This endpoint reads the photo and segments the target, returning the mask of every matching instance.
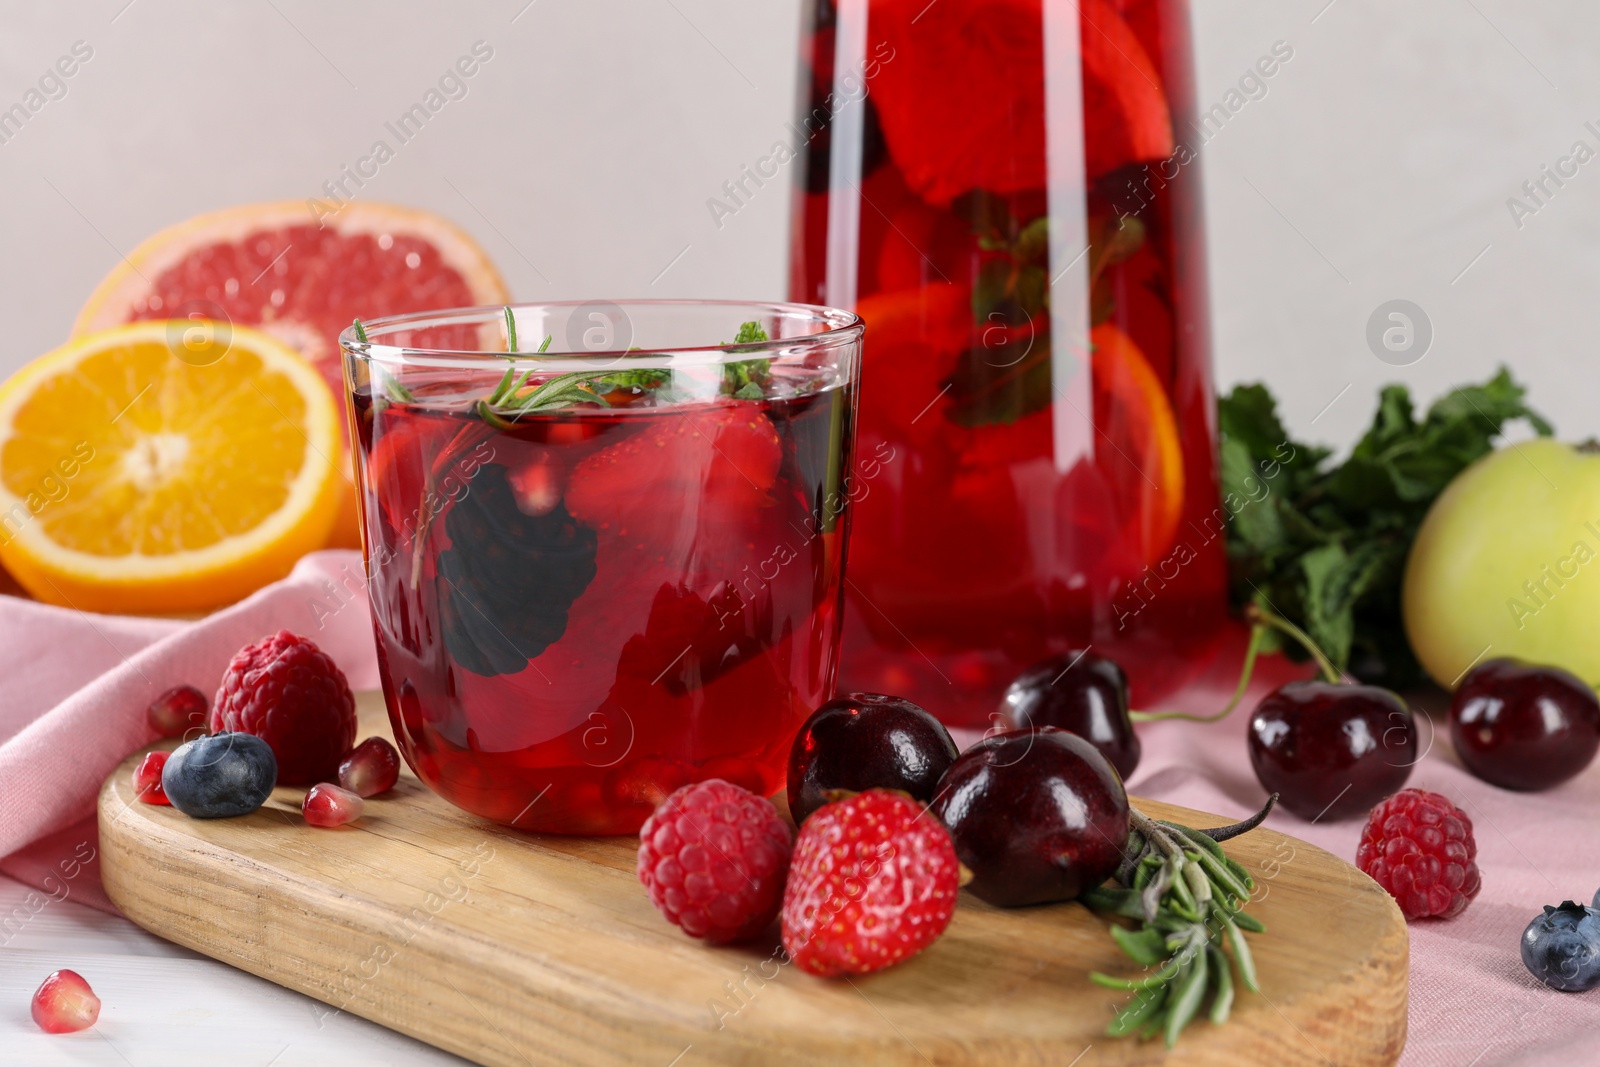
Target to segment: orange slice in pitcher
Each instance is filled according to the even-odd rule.
[[[1181,443],[1171,403],[1149,363],[1131,338],[1113,323],[1102,323],[1091,332],[1094,417],[1097,430],[1096,463],[1112,489],[1112,499],[1128,502],[1125,535],[1135,540],[1138,557],[1148,565],[1158,561],[1173,544],[1181,518],[1186,487]]]
[[[324,545],[338,510],[340,422],[332,394],[317,371],[283,343],[248,327],[179,321],[149,321],[89,334],[34,360],[0,386],[0,561],[39,600],[89,611],[144,613],[202,611],[232,602],[287,574],[301,555]]]

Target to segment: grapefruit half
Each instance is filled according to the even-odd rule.
[[[254,327],[290,345],[317,368],[338,398],[344,391],[337,335],[355,319],[465,306],[508,303],[510,298],[498,271],[475,241],[451,222],[423,210],[351,200],[335,214],[316,217],[304,200],[242,205],[201,215],[160,231],[137,246],[94,290],[74,323],[73,338],[120,324],[144,320],[206,318]],[[344,485],[330,543],[339,546],[359,546],[354,494],[346,459]]]

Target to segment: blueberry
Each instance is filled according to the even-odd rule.
[[[1565,900],[1559,907],[1545,906],[1543,915],[1535,918],[1524,931],[1521,943],[1522,958],[1530,973],[1551,987],[1564,991],[1584,991],[1600,986],[1600,911]]]
[[[166,763],[162,775],[162,788],[173,807],[194,818],[223,818],[248,814],[258,809],[271,793],[277,779],[277,762],[269,743],[249,733],[233,732],[215,734],[187,742],[174,751]]]

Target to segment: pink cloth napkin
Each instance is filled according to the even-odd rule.
[[[378,686],[376,659],[360,554],[349,550],[320,552],[303,558],[289,576],[236,605],[194,622],[90,614],[9,597],[0,600],[0,770],[0,870],[58,899],[70,898],[112,911],[99,885],[94,805],[102,781],[124,757],[156,739],[144,712],[154,698],[174,686],[191,683],[209,696],[216,689],[227,662],[238,649],[284,627],[311,638],[337,662],[355,689]]]
[[[359,554],[327,551],[303,559],[291,576],[240,604],[196,622],[97,616],[0,596],[0,675],[6,686],[0,705],[0,856],[0,870],[57,899],[72,899],[108,910],[95,865],[94,799],[103,779],[126,755],[154,739],[143,713],[152,697],[183,682],[210,692],[236,649],[283,627],[309,636],[333,656],[357,689],[377,687],[376,663]],[[1426,753],[1408,784],[1445,794],[1473,819],[1484,889],[1456,921],[1411,923],[1410,1032],[1404,1067],[1452,1067],[1600,1062],[1594,1035],[1600,1032],[1600,994],[1563,994],[1547,989],[1526,973],[1517,950],[1521,931],[1542,906],[1569,898],[1588,903],[1600,883],[1600,763],[1558,789],[1539,794],[1506,793],[1470,777],[1454,758],[1447,738],[1420,723]],[[1249,766],[1244,738],[1249,709],[1269,687],[1306,672],[1277,659],[1264,660],[1250,695],[1232,717],[1215,725],[1168,722],[1142,726],[1143,760],[1128,784],[1131,792],[1234,818],[1255,810],[1265,797]],[[1245,641],[1230,633],[1207,676],[1172,705],[1187,710],[1213,710],[1232,688]],[[1362,820],[1313,824],[1280,810],[1268,825],[1353,861]]]

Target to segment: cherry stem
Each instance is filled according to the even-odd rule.
[[[1131,722],[1178,720],[1206,723],[1215,722],[1225,718],[1240,704],[1247,690],[1268,629],[1275,629],[1290,636],[1312,656],[1327,681],[1337,684],[1348,680],[1306,632],[1291,621],[1253,602],[1244,609],[1244,617],[1252,624],[1250,638],[1236,689],[1230,701],[1218,712],[1207,715],[1178,712],[1150,712],[1131,710],[1128,714]]]
[[[1170,720],[1180,720],[1206,723],[1218,721],[1228,716],[1241,702],[1248,688],[1259,653],[1268,628],[1260,621],[1251,626],[1251,635],[1236,689],[1230,701],[1218,712],[1208,715],[1202,715],[1180,712],[1155,712],[1129,711],[1129,719],[1135,722],[1148,722]]]
[[[1245,618],[1259,625],[1264,624],[1290,636],[1306,650],[1317,663],[1328,682],[1337,684],[1346,680],[1343,674],[1304,630],[1289,620],[1253,602],[1245,607]]]

